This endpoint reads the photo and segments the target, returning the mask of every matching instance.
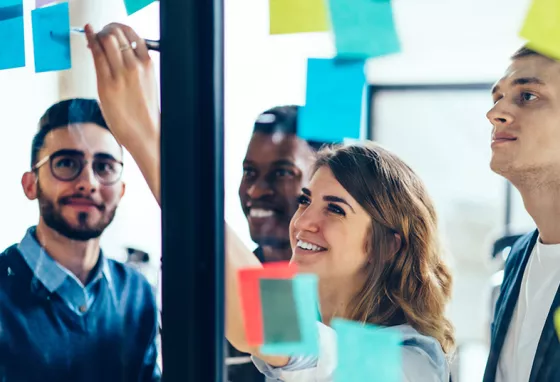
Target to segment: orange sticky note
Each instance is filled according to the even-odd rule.
[[[294,277],[297,273],[297,269],[295,265],[291,265],[287,262],[275,262],[273,263],[267,263],[261,268],[248,268],[239,270],[238,274],[241,303],[244,319],[244,323],[246,335],[246,339],[249,346],[259,346],[264,343],[263,316],[260,289],[260,278],[273,279],[289,279]]]

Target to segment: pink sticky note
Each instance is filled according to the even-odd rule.
[[[297,273],[297,269],[295,265],[291,265],[287,262],[278,262],[274,263],[268,263],[264,264],[263,268],[248,268],[240,270],[238,274],[239,280],[239,290],[244,317],[245,328],[247,343],[251,346],[260,346],[264,343],[263,318],[259,281],[261,278],[272,279],[289,279],[294,277]]]

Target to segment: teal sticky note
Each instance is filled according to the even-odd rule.
[[[297,310],[298,319],[301,338],[300,341],[288,342],[283,342],[262,345],[259,350],[262,354],[269,355],[279,355],[290,356],[305,355],[318,356],[319,352],[319,337],[317,324],[318,300],[318,279],[316,275],[310,274],[299,274],[291,280],[293,284],[293,293]]]
[[[326,143],[342,143],[345,138],[360,139],[362,108],[362,100],[365,83],[364,61],[342,61],[330,59],[309,59],[307,70],[306,104],[298,114],[298,134],[301,138]]]
[[[23,5],[21,1],[18,2],[14,1],[10,1],[8,2],[0,2],[0,21],[11,19],[18,17],[23,17]]]
[[[155,1],[156,0],[125,0],[125,5],[128,16],[146,7]]]
[[[355,59],[364,59],[386,55],[400,51],[400,44],[394,22],[392,6],[390,1],[370,0],[328,0],[329,2],[332,26],[337,54],[338,58]]]
[[[292,279],[259,279],[263,321],[264,343],[269,344],[300,341],[301,338],[296,305],[294,296]]]
[[[3,40],[3,45],[0,51],[0,70],[23,67],[25,66],[25,52],[24,29],[24,20],[22,16],[0,21],[0,36],[6,36]]]
[[[70,32],[69,9],[68,2],[58,4],[32,10],[33,45],[34,43],[35,71],[36,73],[71,69]]]
[[[337,335],[337,366],[334,377],[334,382],[402,382],[402,350],[401,345],[402,337],[399,332],[390,328],[381,327],[340,319],[333,319],[331,325]]]

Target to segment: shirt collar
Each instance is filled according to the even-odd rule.
[[[28,229],[24,237],[17,247],[19,251],[37,279],[52,293],[59,289],[64,283],[67,278],[72,278],[81,285],[81,283],[76,276],[63,266],[55,261],[41,246],[35,237],[36,228],[35,226]],[[98,280],[104,277],[111,287],[112,281],[108,262],[100,250],[99,260],[93,271],[95,275],[87,285],[92,285]]]

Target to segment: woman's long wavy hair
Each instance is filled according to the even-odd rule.
[[[387,326],[409,324],[419,332],[437,339],[446,353],[450,354],[454,347],[453,327],[445,315],[445,309],[451,295],[452,279],[450,272],[444,261],[441,247],[438,239],[437,220],[435,209],[423,183],[410,167],[392,153],[371,142],[361,144],[327,148],[318,153],[315,171],[324,166],[329,167],[336,179],[371,216],[371,228],[364,244],[369,257],[366,267],[366,282],[351,304],[345,318],[352,320]]]

